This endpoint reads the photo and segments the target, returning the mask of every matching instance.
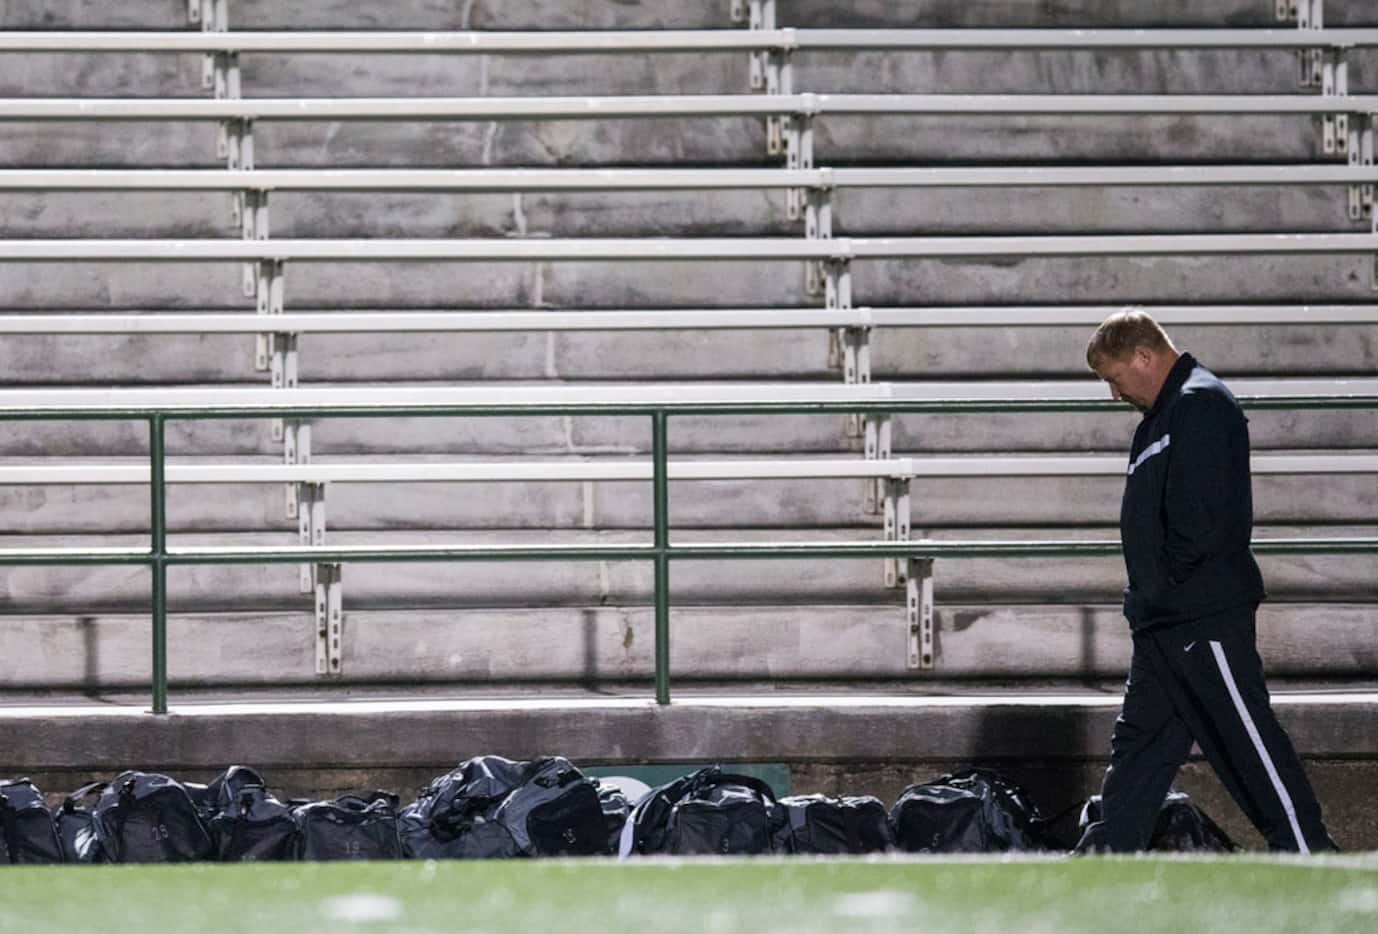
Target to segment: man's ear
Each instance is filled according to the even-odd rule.
[[[1143,346],[1135,347],[1133,354],[1135,363],[1141,367],[1149,367],[1153,362],[1154,356],[1151,350],[1147,347]]]

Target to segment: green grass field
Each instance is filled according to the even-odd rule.
[[[350,931],[397,934],[562,931],[722,934],[804,934],[808,932],[880,932],[1061,934],[1081,931],[1190,934],[1293,932],[1378,932],[1378,859],[1348,857],[1302,860],[1238,857],[1212,860],[1125,858],[1062,859],[704,860],[576,861],[210,865],[143,867],[6,867],[0,870],[0,932],[7,934],[135,934],[249,932],[263,934]]]

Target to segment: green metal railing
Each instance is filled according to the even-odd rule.
[[[167,567],[174,565],[205,565],[420,561],[507,561],[516,560],[653,561],[655,570],[655,698],[662,705],[670,702],[670,562],[674,559],[884,558],[934,558],[1100,556],[1119,553],[1118,541],[927,541],[670,543],[668,501],[668,417],[770,414],[915,414],[1120,411],[1125,404],[1108,400],[1042,399],[1006,400],[951,400],[863,402],[842,401],[597,403],[525,403],[452,405],[342,405],[327,407],[284,404],[267,405],[0,407],[0,421],[146,421],[149,429],[150,487],[150,547],[0,549],[0,566],[83,566],[146,565],[151,571],[152,712],[167,713]],[[376,417],[468,417],[569,415],[650,417],[653,461],[653,541],[643,545],[462,545],[424,546],[168,547],[166,523],[165,430],[169,420]],[[1259,553],[1378,554],[1378,537],[1266,539],[1254,542]],[[1255,409],[1378,409],[1378,395],[1240,397],[1244,406]]]

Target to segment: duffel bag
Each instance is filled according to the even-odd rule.
[[[775,836],[785,821],[769,785],[753,777],[724,773],[718,766],[708,766],[653,790],[640,801],[628,820],[619,849],[620,856],[662,854],[684,855],[701,854],[753,855],[773,852]]]
[[[830,797],[822,794],[784,797],[778,803],[787,820],[776,836],[776,850],[780,852],[807,854],[860,854],[887,851],[894,845],[887,811],[883,803],[873,796]]]
[[[1166,796],[1157,816],[1146,848],[1153,851],[1184,852],[1198,851],[1227,853],[1238,851],[1238,846],[1221,827],[1192,801],[1186,793],[1172,790]],[[1080,829],[1084,838],[1088,830],[1102,819],[1102,796],[1096,795],[1088,799],[1081,812]],[[1093,853],[1099,849],[1098,838],[1093,835],[1087,842],[1086,850]]]
[[[1046,822],[1023,789],[1007,777],[988,769],[971,769],[941,776],[933,781],[912,785],[903,792],[891,811],[891,826],[897,846],[905,851],[939,853],[1027,851],[1049,849],[1044,830]]]
[[[495,813],[495,819],[508,831],[521,855],[533,857],[606,854],[608,834],[597,785],[563,757],[544,757],[533,761],[526,780],[506,797]]]
[[[53,818],[39,789],[26,778],[12,781],[0,782],[0,864],[42,864],[62,862],[62,851]]]
[[[210,784],[208,798],[215,811],[211,825],[218,860],[232,862],[275,861],[294,859],[297,848],[297,826],[290,806],[274,796],[267,790],[261,774],[247,767],[233,766]]]
[[[62,849],[63,861],[67,863],[84,864],[104,863],[108,861],[100,840],[94,809],[96,799],[107,786],[106,782],[94,782],[80,788],[65,797],[55,817],[55,823]]]
[[[348,795],[329,801],[312,802],[294,808],[292,812],[297,830],[296,856],[304,860],[382,860],[402,858],[396,815],[396,796],[384,792],[375,792],[367,798]]]
[[[102,849],[111,862],[121,863],[180,862],[210,859],[214,849],[209,830],[192,796],[182,784],[166,775],[129,771],[121,774],[103,790],[95,809],[96,827]]]
[[[508,858],[520,855],[520,849],[507,828],[496,819],[497,811],[511,794],[526,781],[532,770],[530,763],[510,760],[497,756],[481,756],[468,759],[450,772],[433,780],[414,803],[405,808],[398,817],[399,834],[407,857],[424,859],[467,858]]]

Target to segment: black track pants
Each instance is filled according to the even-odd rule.
[[[1256,647],[1254,608],[1246,608],[1166,628],[1136,632],[1133,637],[1133,655],[1122,710],[1113,730],[1111,763],[1103,783],[1103,845],[1116,852],[1145,849],[1162,801],[1195,741],[1233,798],[1274,849],[1307,852],[1333,849],[1313,790],[1288,737],[1273,713]]]

